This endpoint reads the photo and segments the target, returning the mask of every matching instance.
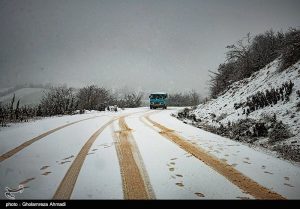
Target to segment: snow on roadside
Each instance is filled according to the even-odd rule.
[[[9,124],[9,127],[0,127],[0,155],[1,155],[10,150],[20,145],[26,141],[31,139],[41,134],[56,128],[60,126],[66,125],[80,120],[91,118],[96,116],[99,117],[108,117],[117,115],[121,113],[125,113],[124,114],[139,110],[141,109],[127,109],[123,110],[118,108],[118,112],[102,111],[97,111],[93,110],[91,111],[87,111],[83,114],[68,115],[54,116],[31,120],[29,122],[19,123],[15,123]]]
[[[300,165],[295,165],[287,161],[279,159],[273,156],[251,148],[239,142],[234,141],[200,129],[187,124],[185,124],[174,117],[169,117],[170,114],[176,112],[176,110],[169,111],[164,111],[159,114],[154,114],[150,116],[153,120],[165,125],[167,127],[171,129],[177,130],[177,132],[191,142],[195,142],[199,146],[206,150],[206,151],[233,166],[242,173],[264,186],[290,199],[300,199]]]
[[[12,124],[10,127],[2,127],[0,130],[0,153],[1,155],[10,150],[18,146],[28,140],[50,130],[58,127],[64,125],[80,120],[89,118],[95,116],[110,115],[106,113],[95,113],[93,114],[87,114],[67,116],[59,116],[43,118],[39,120],[36,120],[28,122]]]
[[[153,130],[139,120],[139,115],[137,114],[126,118],[126,122],[133,131],[132,132],[134,138],[137,144],[142,157],[152,185],[153,189],[155,193],[156,199],[229,199],[252,198],[252,196],[243,193],[238,187],[234,185],[221,175],[215,172],[214,170],[186,152],[176,145],[163,137],[157,132]],[[167,115],[164,115],[166,120],[171,117]]]

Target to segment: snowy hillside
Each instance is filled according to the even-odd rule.
[[[265,118],[270,118],[275,117],[277,121],[287,125],[291,135],[285,139],[276,140],[276,142],[271,143],[267,136],[265,137],[252,137],[252,140],[246,142],[273,150],[276,150],[281,147],[280,153],[287,154],[294,150],[297,156],[283,156],[299,161],[300,123],[300,91],[300,62],[299,62],[282,72],[277,72],[279,61],[275,60],[264,68],[254,74],[249,78],[247,78],[232,84],[228,90],[222,95],[215,99],[209,101],[204,104],[200,104],[196,109],[189,111],[188,116],[187,117],[191,120],[184,119],[187,123],[191,123],[196,126],[202,128],[219,130],[224,128],[225,129],[235,123],[240,126],[239,121],[251,119],[256,121],[260,121]],[[282,91],[282,97],[280,97],[280,93],[278,93],[280,99],[273,104],[271,103],[264,104],[260,107],[256,107],[249,111],[249,102],[247,102],[247,98],[253,98],[254,95],[262,95],[264,96],[266,91],[270,92],[273,88],[276,93]],[[288,96],[284,96],[285,88],[283,87],[290,83],[291,82],[295,85],[291,85],[291,92]],[[230,136],[231,139],[242,140],[236,136]],[[249,132],[254,131],[250,129]]]
[[[44,94],[44,91],[47,91],[47,89],[41,88],[22,88],[15,91],[1,97],[0,98],[0,102],[3,104],[10,103],[12,99],[14,94],[15,94],[15,101],[18,101],[20,98],[20,105],[34,105],[39,103],[41,99]]]
[[[10,90],[14,88],[12,87],[8,87],[6,88],[0,88],[0,94],[2,93],[6,93],[5,92]]]

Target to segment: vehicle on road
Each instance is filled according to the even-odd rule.
[[[161,92],[156,92],[158,93],[154,93],[150,94],[149,98],[150,100],[150,109],[154,109],[159,108],[167,109],[167,97],[168,97],[167,93]]]

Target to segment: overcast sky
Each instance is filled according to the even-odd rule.
[[[290,27],[300,27],[300,0],[163,0],[32,0],[0,0],[0,87],[6,87],[24,83],[44,83],[65,84],[76,87],[93,84],[114,88],[121,88],[125,86],[139,90],[173,92],[177,90],[186,91],[193,88],[204,95],[208,93],[209,70],[215,71],[220,63],[225,59],[225,47],[235,42],[250,32],[254,35],[270,29],[286,31]]]

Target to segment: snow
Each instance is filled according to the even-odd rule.
[[[156,121],[163,124],[170,129],[179,130],[178,133],[187,139],[197,143],[197,145],[203,148],[211,154],[221,159],[226,159],[226,162],[231,165],[236,164],[235,168],[247,176],[264,186],[286,197],[293,199],[300,199],[300,167],[289,162],[275,157],[266,153],[261,152],[241,143],[210,133],[195,127],[191,126],[180,121],[175,118],[171,118],[167,117],[171,112],[174,113],[177,111],[173,110],[174,111],[165,111],[159,114],[154,114],[151,118]],[[290,178],[287,181],[285,177]]]
[[[21,88],[23,89],[19,89],[11,93],[4,96],[0,97],[0,102],[3,103],[7,103],[11,102],[12,99],[14,94],[15,94],[15,104],[20,98],[20,105],[29,105],[38,104],[44,94],[43,92],[48,90],[41,88]]]
[[[164,92],[153,92],[155,93],[150,93],[153,94],[167,94]]]
[[[73,199],[123,199],[122,184],[119,165],[115,147],[111,135],[112,130],[110,128],[106,128],[101,134],[95,142],[91,148],[89,153],[94,153],[87,156],[78,178],[77,182],[71,197]]]
[[[154,190],[157,199],[235,199],[238,197],[245,197],[254,198],[245,194],[238,188],[205,164],[187,153],[176,145],[155,132],[144,124],[140,122],[139,115],[135,115],[125,118],[128,125],[133,131],[133,135],[141,154],[149,175],[150,181]],[[199,197],[194,193],[201,192],[206,197]],[[184,187],[177,186],[176,183],[183,183]],[[170,171],[169,168],[174,168],[174,171]],[[175,175],[182,175],[182,178]],[[165,120],[171,117],[166,117]],[[175,162],[175,165],[170,164]],[[168,114],[170,112],[164,112]]]
[[[17,197],[26,199],[33,197],[37,199],[51,199],[53,194],[58,186],[61,180],[65,174],[71,163],[69,162],[62,164],[64,158],[71,156],[76,156],[79,151],[89,137],[91,135],[99,128],[99,124],[106,122],[111,118],[104,117],[100,118],[90,119],[93,121],[84,121],[65,128],[60,131],[47,136],[41,140],[34,143],[29,147],[18,153],[9,159],[1,163],[0,168],[0,173],[1,179],[0,187],[2,191],[0,195],[3,200],[4,190],[5,186],[9,186],[13,188],[17,187],[19,183],[26,179],[34,177],[36,179],[30,183],[30,187]],[[52,172],[46,176],[40,175],[46,171]],[[40,169],[44,166],[51,166],[47,169],[42,171]],[[70,161],[74,161],[73,157]]]
[[[222,124],[225,128],[229,122],[235,122],[241,119],[245,119],[247,118],[246,114],[243,114],[243,108],[235,109],[233,104],[245,102],[249,96],[253,95],[259,91],[263,92],[267,89],[274,87],[275,89],[279,87],[284,83],[290,80],[295,83],[288,102],[280,100],[276,105],[268,106],[250,113],[248,117],[249,118],[258,120],[265,115],[271,116],[276,113],[277,120],[281,121],[289,127],[289,129],[294,136],[288,139],[275,143],[280,145],[284,144],[289,145],[293,142],[293,146],[300,146],[300,111],[296,110],[298,109],[297,104],[300,103],[300,98],[295,91],[300,90],[300,61],[282,72],[278,72],[279,61],[276,59],[257,72],[253,73],[251,77],[242,80],[232,84],[224,94],[203,104],[198,105],[196,109],[191,111],[190,114],[195,114],[196,118],[201,119],[199,125],[203,124],[218,127]],[[262,138],[253,143],[257,145],[263,144],[270,148],[270,145],[263,143],[266,139]],[[212,117],[212,113],[216,115],[216,117]]]
[[[18,126],[13,126],[6,128],[0,132],[0,138],[2,154],[7,151],[32,137],[56,127],[60,125],[86,118],[96,116],[102,116],[74,124],[51,134],[37,141],[16,154],[10,158],[0,163],[0,199],[5,199],[4,193],[7,186],[11,188],[17,188],[19,183],[27,179],[35,178],[28,183],[29,188],[25,188],[25,190],[22,194],[18,194],[18,198],[27,199],[51,199],[59,184],[76,156],[84,144],[96,130],[115,116],[116,112],[104,112],[92,111],[92,113],[81,115],[67,116],[50,118],[36,121],[31,124],[21,124]],[[117,113],[120,114],[135,111],[137,110],[127,110]],[[42,166],[50,166],[46,170],[41,170]],[[41,174],[45,172],[52,172],[45,176]],[[15,144],[13,141],[19,141]],[[110,161],[109,157],[106,161]],[[35,127],[33,131],[30,130]],[[119,171],[113,173],[119,173]],[[65,160],[62,159],[69,158]]]
[[[6,92],[7,91],[13,88],[14,87],[7,87],[5,88],[0,88],[0,93]]]
[[[236,103],[245,102],[246,98],[254,94],[259,91],[264,91],[273,87],[275,88],[290,80],[294,82],[295,86],[293,87],[293,91],[290,97],[290,102],[279,101],[276,105],[266,107],[250,113],[248,118],[259,118],[264,113],[269,114],[276,113],[280,121],[281,119],[284,123],[289,124],[293,131],[300,128],[299,120],[300,118],[300,113],[296,111],[296,102],[300,101],[297,99],[296,90],[300,89],[300,78],[299,74],[300,66],[300,61],[293,66],[281,73],[276,72],[278,65],[278,60],[274,61],[261,70],[253,74],[251,77],[235,83],[231,87],[225,94],[204,104],[200,104],[194,112],[199,118],[204,119],[205,117],[209,118],[210,113],[215,113],[217,117],[223,114],[229,115],[219,122],[226,125],[228,121],[234,122],[240,119],[245,119],[247,116],[242,114],[242,108],[235,110],[233,106]],[[286,114],[287,112],[291,112],[295,113],[295,118],[291,121],[290,114]],[[205,120],[212,125],[215,124],[210,120]],[[297,124],[292,122],[297,119]]]
[[[71,125],[53,133],[37,141],[16,154],[0,163],[0,199],[7,199],[4,195],[5,187],[16,188],[23,180],[34,178],[26,184],[25,192],[15,194],[17,199],[51,199],[69,168],[82,147],[95,131],[113,118],[130,113],[135,113],[124,118],[130,130],[139,150],[153,189],[157,199],[222,199],[253,198],[214,170],[162,136],[156,131],[140,120],[141,116],[149,112],[149,107],[141,108],[126,109],[118,112],[106,112],[91,111],[85,114],[78,115],[47,118],[26,123],[15,124],[9,127],[2,128],[0,132],[0,148],[2,154],[21,144],[29,139],[59,126],[79,120],[95,116],[101,116]],[[177,112],[179,108],[169,108],[168,110],[154,111],[150,118],[174,130],[188,140],[197,144],[221,160],[226,159],[229,164],[237,164],[234,168],[266,187],[277,192],[287,198],[300,199],[300,170],[298,166],[253,149],[240,143],[218,136],[181,122],[169,114]],[[113,130],[118,131],[119,127],[117,119],[101,133],[92,146],[82,166],[72,194],[70,199],[123,199],[122,182],[118,159],[112,134]],[[197,191],[205,197],[196,196]],[[184,186],[176,185],[181,182]]]
[[[1,155],[15,147],[16,147],[28,140],[43,133],[60,126],[74,122],[78,120],[85,119],[94,116],[89,114],[85,114],[81,115],[66,116],[60,117],[59,116],[53,117],[49,117],[41,120],[37,120],[31,121],[27,123],[21,123],[13,124],[8,128],[0,128],[0,144],[1,142],[0,151]]]

